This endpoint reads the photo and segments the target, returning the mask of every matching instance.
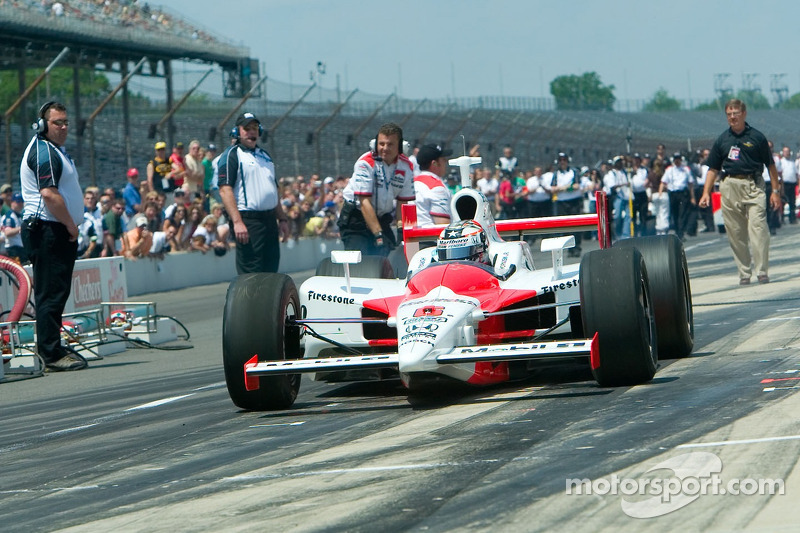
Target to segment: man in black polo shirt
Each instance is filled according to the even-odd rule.
[[[746,106],[741,100],[733,99],[726,102],[725,111],[730,128],[721,134],[714,144],[707,160],[708,170],[704,191],[699,203],[700,208],[710,205],[710,197],[718,174],[722,171],[722,182],[720,186],[722,216],[739,274],[741,286],[749,284],[752,272],[749,236],[752,235],[752,259],[759,283],[768,283],[768,257],[770,236],[766,218],[765,183],[762,174],[763,166],[767,167],[772,187],[769,203],[772,209],[779,209],[781,204],[780,187],[777,171],[766,137],[746,123]]]

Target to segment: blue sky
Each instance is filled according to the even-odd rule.
[[[406,0],[391,2],[344,0],[172,0],[163,4],[220,35],[250,48],[252,56],[259,58],[271,80],[309,84],[309,74],[320,60],[327,65],[322,86],[336,88],[337,74],[341,89],[387,95],[396,89],[405,98],[491,95],[549,97],[549,81],[560,75],[596,71],[605,85],[614,84],[617,99],[649,99],[661,86],[678,99],[706,100],[714,97],[715,74],[728,73],[731,88],[738,91],[748,73],[772,103],[771,85],[774,75],[786,74],[779,81],[788,86],[790,95],[800,91],[800,1],[684,0],[546,1],[534,0]]]

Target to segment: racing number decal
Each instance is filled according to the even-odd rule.
[[[444,307],[438,306],[427,306],[416,309],[413,316],[415,317],[432,316],[439,316],[443,314]]]

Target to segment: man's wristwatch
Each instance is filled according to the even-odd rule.
[[[376,246],[383,246],[384,244],[383,236],[382,232],[378,231],[380,232],[374,234],[374,237]]]

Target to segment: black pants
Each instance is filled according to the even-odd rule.
[[[689,212],[691,204],[690,197],[690,191],[686,189],[675,191],[669,191],[670,214],[675,232],[679,238],[683,238],[686,232],[689,221]]]
[[[767,219],[767,223],[771,233],[773,233],[776,229],[781,227],[782,211],[777,211],[771,207],[770,200],[772,192],[771,180],[765,180],[766,205]]]
[[[783,194],[786,199],[789,209],[788,217],[790,224],[796,224],[796,189],[797,183],[784,182],[783,190]]]
[[[633,192],[633,205],[634,227],[635,235],[638,236],[647,235],[647,229],[648,207],[649,201],[646,192]]]
[[[543,200],[545,201],[528,202],[528,212],[525,216],[535,218],[544,217],[548,217],[552,215],[553,211],[552,202],[549,200]]]
[[[66,227],[62,223],[41,221],[31,227],[31,218],[22,224],[22,238],[24,247],[32,263],[34,296],[36,309],[35,315],[38,353],[46,363],[53,363],[67,354],[61,345],[61,335],[62,315],[71,290],[72,275],[77,253],[77,241],[71,241]]]
[[[392,225],[394,217],[390,212],[378,218],[384,241],[384,246],[377,246],[372,232],[367,225],[362,213],[354,204],[345,202],[338,223],[341,236],[345,250],[360,250],[364,256],[381,256],[386,257],[396,244],[395,231]]]
[[[250,240],[246,244],[236,241],[236,265],[238,274],[261,272],[277,272],[280,264],[279,230],[274,210],[266,211],[240,211],[242,220],[247,228]]]
[[[690,206],[690,211],[689,224],[687,228],[687,233],[691,236],[695,236],[699,229],[698,220],[702,219],[705,226],[704,232],[715,232],[715,224],[713,218],[713,213],[712,208],[710,205],[703,208],[699,207],[699,201],[703,193],[703,186],[698,185],[694,189],[694,196],[696,201],[694,206]]]
[[[575,198],[577,199],[559,201],[553,202],[553,210],[555,216],[572,215],[577,215],[582,214],[583,206],[583,198]],[[582,233],[574,233],[575,243],[574,252],[581,252]]]

